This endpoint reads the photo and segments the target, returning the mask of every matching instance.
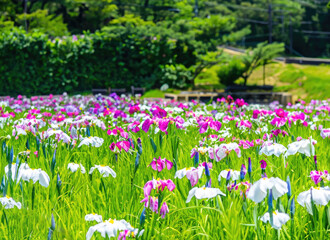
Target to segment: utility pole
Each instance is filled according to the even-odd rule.
[[[27,23],[26,15],[27,13],[27,1],[29,0],[24,0],[24,14],[25,28],[26,32],[28,32]]]
[[[198,0],[195,0],[195,4],[194,9],[195,17],[198,17],[198,10],[199,12],[198,7]]]
[[[290,42],[289,51],[291,55],[293,51],[293,34],[292,23],[291,16],[290,14],[289,29],[289,34]]]
[[[284,15],[282,10],[281,12],[282,16],[281,14],[282,29],[282,36],[284,36],[284,31],[285,33],[284,26]]]
[[[268,9],[269,23],[268,21],[269,31],[269,38],[268,42],[271,43],[272,43],[272,5],[273,4],[269,3]]]

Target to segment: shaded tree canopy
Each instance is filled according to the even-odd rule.
[[[198,37],[224,38],[223,32],[219,32],[216,26],[223,27],[223,18],[216,18],[220,16],[234,19],[229,28],[232,33],[226,40],[232,44],[246,47],[255,46],[260,42],[269,41],[285,42],[286,53],[294,53],[314,57],[319,56],[330,57],[330,9],[326,7],[327,1],[316,1],[308,0],[304,1],[284,0],[196,0],[96,0],[0,0],[0,31],[5,31],[15,26],[23,28],[30,32],[36,30],[44,32],[54,37],[72,34],[82,34],[86,31],[93,32],[115,25],[129,24],[138,25],[147,24],[166,29],[170,27],[176,31],[184,32],[194,30],[198,36],[198,27],[203,27],[203,36],[199,35]],[[248,36],[246,29],[250,30]]]

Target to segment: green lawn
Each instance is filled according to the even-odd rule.
[[[330,74],[330,66],[328,65],[313,66],[309,65],[285,64],[283,63],[276,62],[269,64],[266,68],[266,79],[265,83],[271,85],[275,85],[274,91],[283,92],[290,92],[293,96],[293,101],[299,98],[303,98],[307,100],[314,99],[323,99],[330,98]],[[219,68],[219,64],[208,69],[206,69],[199,75],[195,81],[197,88],[203,90],[214,90],[212,89],[220,90],[226,87],[218,82],[217,71]],[[263,74],[262,67],[255,70],[248,81],[248,85],[256,85],[254,84],[263,85]],[[150,90],[143,97],[163,97],[164,93],[159,90]],[[242,80],[238,80],[237,83],[242,82]]]
[[[158,89],[152,89],[154,90],[150,90],[145,93],[142,97],[143,98],[164,98],[164,94],[166,94]]]
[[[295,99],[299,98],[303,98],[307,100],[314,99],[325,99],[330,97],[330,92],[326,90],[330,89],[330,66],[323,65],[319,66],[289,64],[277,63],[273,63],[267,66],[266,73],[266,84],[270,84],[275,86],[275,91],[288,92],[292,94]],[[263,84],[262,75],[262,68],[258,68],[253,74],[249,80],[249,84]]]

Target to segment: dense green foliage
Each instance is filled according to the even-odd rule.
[[[206,69],[218,64],[223,64],[223,55],[218,45],[232,45],[257,46],[257,42],[272,41],[284,42],[286,52],[290,51],[290,42],[294,49],[311,56],[329,56],[328,34],[323,34],[321,39],[310,33],[306,36],[304,31],[328,31],[329,10],[325,7],[321,8],[315,3],[299,3],[291,0],[281,1],[275,0],[270,2],[271,9],[268,1],[261,0],[239,1],[205,0],[166,0],[162,1],[152,0],[125,0],[121,1],[107,0],[60,0],[56,1],[42,0],[19,1],[15,0],[0,0],[0,80],[5,83],[0,88],[0,95],[24,93],[28,95],[64,91],[71,92],[110,87],[115,88],[129,87],[133,85],[154,88],[166,83],[172,88],[187,88],[195,86],[195,80]],[[245,83],[255,68],[268,63],[271,58],[283,50],[277,51],[276,45],[271,45],[262,52],[264,60],[259,57],[258,47],[244,56],[220,67],[221,83],[231,84],[239,77],[245,78]],[[244,72],[235,70],[238,66],[244,66]],[[293,43],[288,33],[291,28]]]
[[[200,16],[204,17],[210,14],[223,14],[235,16],[238,21],[237,29],[250,25],[251,34],[236,44],[246,47],[255,46],[260,42],[269,41],[271,35],[271,41],[285,42],[287,53],[313,57],[330,57],[330,51],[329,35],[330,29],[330,9],[326,9],[326,2],[309,0],[304,1],[284,0],[228,0],[206,0],[201,2],[201,12]],[[292,44],[292,53],[290,50],[290,44]]]
[[[294,50],[305,56],[330,56],[329,32],[330,10],[326,6],[326,2],[309,0],[305,1],[281,0],[200,0],[123,0],[119,1],[113,0],[59,0],[55,1],[49,0],[31,0],[27,1],[9,0],[0,0],[0,27],[0,31],[11,26],[21,26],[29,31],[40,30],[53,36],[61,36],[70,34],[81,34],[86,30],[94,32],[108,26],[110,22],[121,18],[125,18],[129,15],[139,17],[143,20],[159,25],[166,31],[168,25],[175,23],[180,30],[187,29],[186,22],[197,16],[200,23],[195,22],[195,26],[209,22],[216,26],[218,22],[214,16],[229,16],[237,20],[237,24],[233,25],[235,32],[248,27],[252,30],[250,34],[235,44],[247,46],[255,46],[259,42],[268,41],[270,37],[272,41],[285,42],[287,52],[290,53],[290,42]],[[210,29],[201,26],[200,30],[207,34],[211,34],[213,39],[219,33],[216,28]]]
[[[244,72],[245,70],[245,66],[239,58],[235,57],[234,56],[228,63],[223,65],[218,69],[217,74],[218,77],[220,82],[221,83],[225,85],[233,85],[236,80],[239,79]]]
[[[214,16],[206,21],[202,21],[198,18],[183,20],[178,24],[168,23],[165,31],[163,26],[129,15],[112,20],[106,27],[94,33],[85,32],[84,35],[65,37],[49,38],[49,34],[36,31],[27,34],[22,30],[16,29],[2,32],[0,36],[0,79],[4,84],[0,88],[0,95],[17,94],[21,93],[28,94],[46,94],[54,91],[58,93],[65,91],[69,92],[89,90],[93,88],[128,88],[134,86],[150,88],[159,87],[166,82],[170,87],[185,88],[194,84],[194,80],[204,67],[216,64],[221,53],[217,51],[217,45],[229,41],[234,41],[248,32],[247,28],[237,32],[232,32],[235,22],[234,18],[228,17]]]
[[[246,51],[246,53],[238,57],[234,57],[229,59],[229,61],[218,70],[218,76],[221,83],[225,85],[230,85],[234,84],[234,82],[240,78],[244,78],[244,85],[246,85],[249,78],[253,72],[257,67],[261,66],[265,67],[268,63],[278,55],[284,51],[284,45],[281,43],[274,43],[270,44],[264,43],[259,43],[256,48],[252,50],[250,49]],[[265,78],[265,71],[263,75],[264,80]]]
[[[50,40],[46,35],[38,33],[27,35],[23,33],[14,32],[7,35],[2,35],[0,39],[0,73],[1,77],[0,95],[18,94],[23,92],[27,94],[45,94],[53,92],[58,93],[65,91],[72,92],[74,88],[75,91],[89,90],[93,87],[118,87],[143,86],[150,87],[155,85],[161,71],[161,67],[169,62],[173,57],[175,49],[175,45],[161,39],[141,38],[131,35],[123,34],[116,37],[111,37],[106,34],[88,34],[74,40],[68,39],[60,39]]]

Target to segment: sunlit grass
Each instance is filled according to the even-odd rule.
[[[193,165],[193,161],[190,157],[190,151],[197,145],[201,139],[209,134],[218,134],[213,130],[201,135],[197,127],[188,127],[188,131],[176,129],[174,125],[170,125],[167,136],[164,132],[153,133],[155,131],[130,133],[135,143],[138,137],[142,139],[143,152],[140,159],[140,166],[134,176],[134,165],[136,153],[127,153],[123,151],[116,161],[115,154],[109,150],[109,145],[117,139],[96,127],[92,129],[91,134],[105,139],[101,148],[85,147],[71,149],[65,144],[58,144],[56,159],[55,174],[51,174],[50,164],[53,153],[53,148],[47,148],[47,158],[39,151],[39,159],[32,154],[27,161],[31,168],[42,168],[51,176],[51,183],[47,189],[35,183],[34,207],[32,210],[32,182],[22,184],[23,192],[18,184],[7,194],[23,204],[22,209],[3,210],[8,218],[8,227],[3,214],[0,223],[0,239],[45,239],[48,233],[52,212],[56,222],[56,228],[53,239],[85,239],[86,232],[93,223],[85,222],[84,215],[95,212],[102,215],[104,219],[125,219],[135,227],[139,227],[139,218],[144,205],[140,203],[143,197],[143,186],[150,179],[159,177],[174,180],[177,188],[172,192],[167,192],[166,199],[171,210],[164,220],[156,214],[146,219],[144,239],[305,239],[327,239],[329,235],[329,226],[315,225],[306,209],[297,204],[294,220],[294,236],[290,234],[291,222],[285,224],[280,232],[272,229],[269,224],[264,224],[257,219],[267,211],[267,200],[257,205],[248,199],[246,215],[243,211],[243,201],[239,194],[226,191],[225,183],[217,181],[220,170],[230,168],[239,170],[242,164],[248,165],[248,158],[251,157],[253,169],[252,175],[255,182],[261,177],[259,160],[266,159],[268,164],[267,173],[269,177],[279,177],[284,180],[290,175],[292,186],[292,193],[295,197],[301,192],[309,189],[314,184],[308,177],[310,171],[314,169],[313,159],[299,155],[291,156],[286,160],[282,157],[268,157],[258,155],[256,147],[242,150],[242,157],[238,158],[234,152],[229,155],[230,161],[214,162],[211,172],[212,187],[218,187],[228,195],[224,197],[219,197],[206,201],[194,199],[186,205],[186,199],[190,188],[189,181],[185,178],[180,180],[174,179],[175,169],[165,170],[158,174],[148,166],[152,159],[159,156],[172,160],[174,156],[172,149],[179,139],[177,165],[178,169]],[[330,140],[321,138],[318,131],[313,131],[300,125],[294,125],[290,128],[283,127],[289,132],[289,136],[277,139],[285,146],[292,142],[291,136],[307,138],[311,136],[318,141],[316,151],[319,160],[318,165],[320,170],[329,169]],[[69,161],[85,165],[87,173],[92,165],[99,164],[108,165],[117,173],[117,177],[102,178],[96,170],[93,175],[70,172],[67,168]],[[31,153],[36,150],[35,138],[30,134],[26,136],[20,136],[18,140],[11,138],[6,144],[13,147],[15,156],[19,152],[26,150],[26,140],[30,139]],[[231,135],[251,140],[261,138],[263,134],[257,134],[253,132],[243,133],[231,122],[223,125],[231,128]],[[7,164],[6,155],[1,150],[0,159],[0,176],[4,176],[4,169]],[[60,196],[56,188],[56,176],[58,172],[62,182],[62,188]],[[3,137],[11,133],[11,128],[6,127],[0,131]],[[150,136],[154,139],[157,149],[155,154],[150,143]],[[281,202],[286,210],[288,204],[287,197],[283,195]],[[200,162],[209,160],[206,155],[200,155]],[[207,179],[204,175],[198,185],[203,185]],[[329,127],[329,122],[323,121],[323,127]],[[320,211],[329,211],[329,208],[322,207]],[[102,187],[101,178],[104,182],[106,188]],[[164,138],[160,145],[160,134]],[[98,234],[94,239],[102,239]],[[274,128],[268,123],[269,130]],[[105,122],[113,120],[105,118]]]

